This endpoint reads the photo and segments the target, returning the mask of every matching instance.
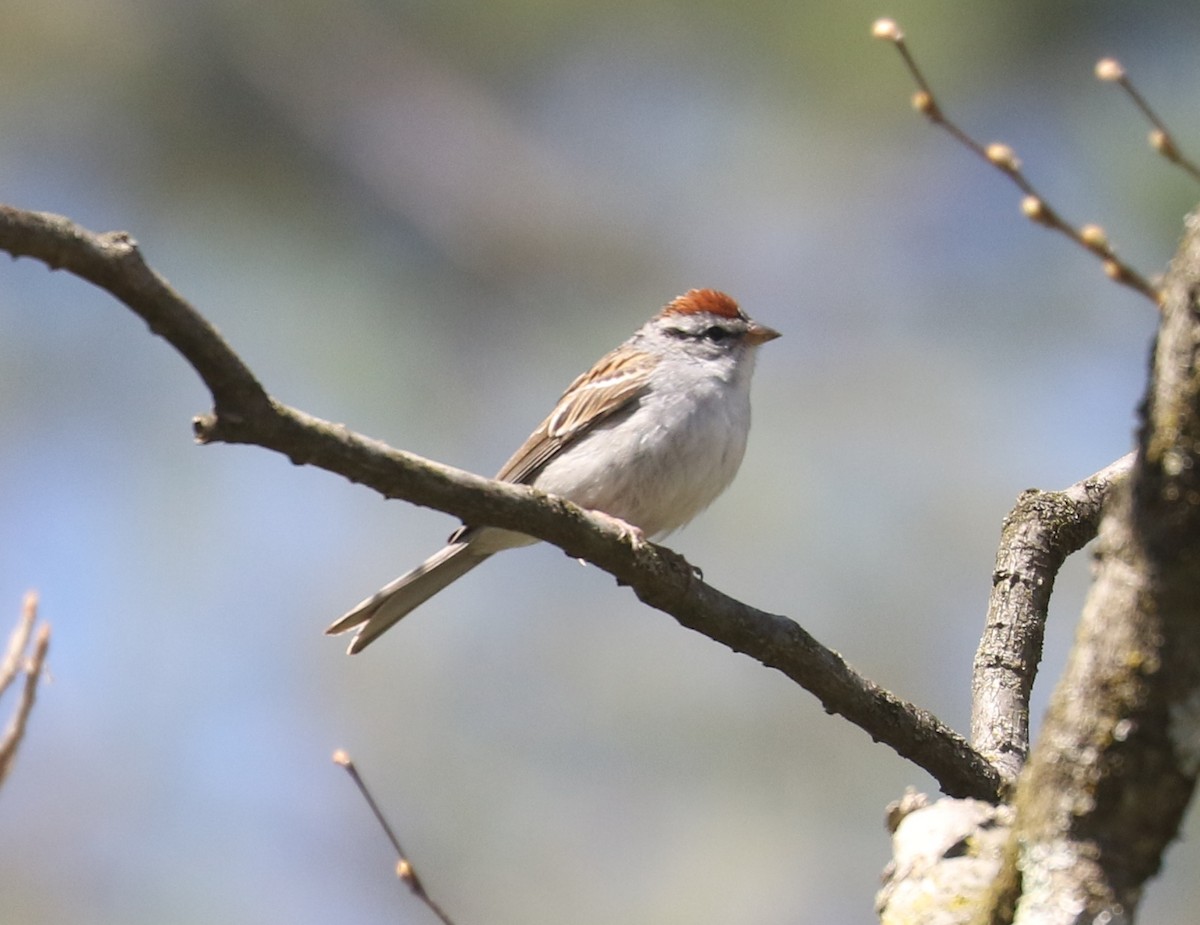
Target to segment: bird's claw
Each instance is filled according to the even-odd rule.
[[[649,542],[641,529],[621,519],[600,511],[593,511],[593,513],[618,531],[622,539],[630,544],[634,551],[640,551],[648,547]]]

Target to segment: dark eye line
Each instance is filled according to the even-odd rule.
[[[739,336],[739,332],[730,329],[719,325],[712,325],[697,332],[676,328],[669,329],[670,335],[683,339],[687,338],[700,339],[705,339],[715,343]]]

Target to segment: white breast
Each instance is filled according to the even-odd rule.
[[[752,357],[746,357],[737,375],[727,379],[696,370],[687,382],[654,383],[631,411],[616,415],[571,445],[545,467],[533,483],[539,489],[564,496],[586,508],[601,510],[640,528],[649,537],[660,537],[680,527],[706,508],[732,482],[744,455],[750,421],[749,391]]]

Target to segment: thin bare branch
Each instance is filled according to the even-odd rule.
[[[346,770],[397,854],[396,874],[409,888],[412,893],[433,912],[444,925],[453,925],[452,921],[427,892],[408,856],[402,848],[398,838],[347,752],[340,749],[333,753],[333,761]]]
[[[0,206],[0,249],[17,256],[31,256],[70,271],[108,291],[141,316],[190,363],[213,393],[214,412],[195,418],[194,429],[199,442],[252,444],[284,454],[295,464],[314,465],[376,490],[381,495],[440,510],[471,523],[514,529],[550,543],[609,572],[646,603],[671,615],[682,624],[780,671],[818,697],[827,712],[839,713],[931,774],[948,795],[997,800],[1000,776],[964,739],[927,712],[895,696],[858,674],[835,652],[820,644],[792,620],[749,607],[702,582],[694,568],[671,550],[652,544],[634,544],[611,520],[527,487],[487,479],[397,450],[273,400],[214,328],[147,266],[130,237],[122,232],[96,235],[63,218]]]
[[[1136,105],[1152,126],[1148,139],[1150,146],[1163,157],[1187,172],[1193,179],[1200,180],[1200,166],[1183,154],[1166,125],[1151,107],[1129,78],[1125,69],[1116,59],[1106,58],[1098,61],[1095,70],[1097,79],[1118,84]]]
[[[37,595],[31,591],[25,598],[21,619],[10,640],[10,654],[12,650],[12,642],[20,640],[16,663],[18,672],[24,661],[24,683],[13,715],[0,741],[0,786],[4,782],[12,768],[17,752],[23,739],[36,697],[37,686],[42,676],[49,645],[50,627],[43,623],[39,629],[34,640],[32,653],[26,659],[24,654],[28,644],[30,632],[37,619]]]
[[[2,696],[18,675],[21,669],[29,639],[32,634],[37,615],[38,598],[36,592],[30,591],[24,597],[21,616],[9,639],[3,659],[0,663],[0,696]]]
[[[1068,556],[1080,549],[1096,535],[1104,502],[1133,466],[1134,454],[1130,453],[1089,477],[1061,491],[1030,490],[1023,493],[1003,523],[985,629],[974,662],[972,685],[972,742],[978,751],[996,766],[1006,781],[1013,782],[1023,765],[1029,748],[1029,700],[1041,655],[1049,603],[1057,574]]]
[[[1061,233],[1101,260],[1103,270],[1109,278],[1140,293],[1159,306],[1161,298],[1161,292],[1143,276],[1117,256],[1101,227],[1090,224],[1076,227],[1062,217],[1036,189],[1023,172],[1020,161],[1008,145],[997,143],[983,145],[947,117],[907,44],[902,30],[891,20],[876,20],[872,31],[875,37],[891,42],[897,50],[918,87],[913,97],[913,106],[933,124],[944,129],[961,144],[1000,171],[1024,193],[1021,205],[1022,213],[1033,222]]]

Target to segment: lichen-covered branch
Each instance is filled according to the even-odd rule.
[[[1022,877],[1014,921],[1043,925],[1131,921],[1147,879],[1160,868],[1164,851],[1177,832],[1200,770],[1200,300],[1200,218],[1193,215],[1165,283],[1166,299],[1143,416],[1138,455],[1127,483],[1118,489],[1101,525],[1096,579],[1087,600],[1067,668],[1053,695],[1045,726],[1018,786],[1015,865]]]
[[[1115,485],[1127,477],[1135,455],[1131,453],[1063,491],[1026,490],[1003,522],[984,632],[974,662],[972,681],[972,743],[1000,772],[1005,781],[1014,782],[1025,761],[1029,744],[1029,701],[1041,656],[1049,603],[1056,577],[1066,559],[1096,536],[1104,503]]]

